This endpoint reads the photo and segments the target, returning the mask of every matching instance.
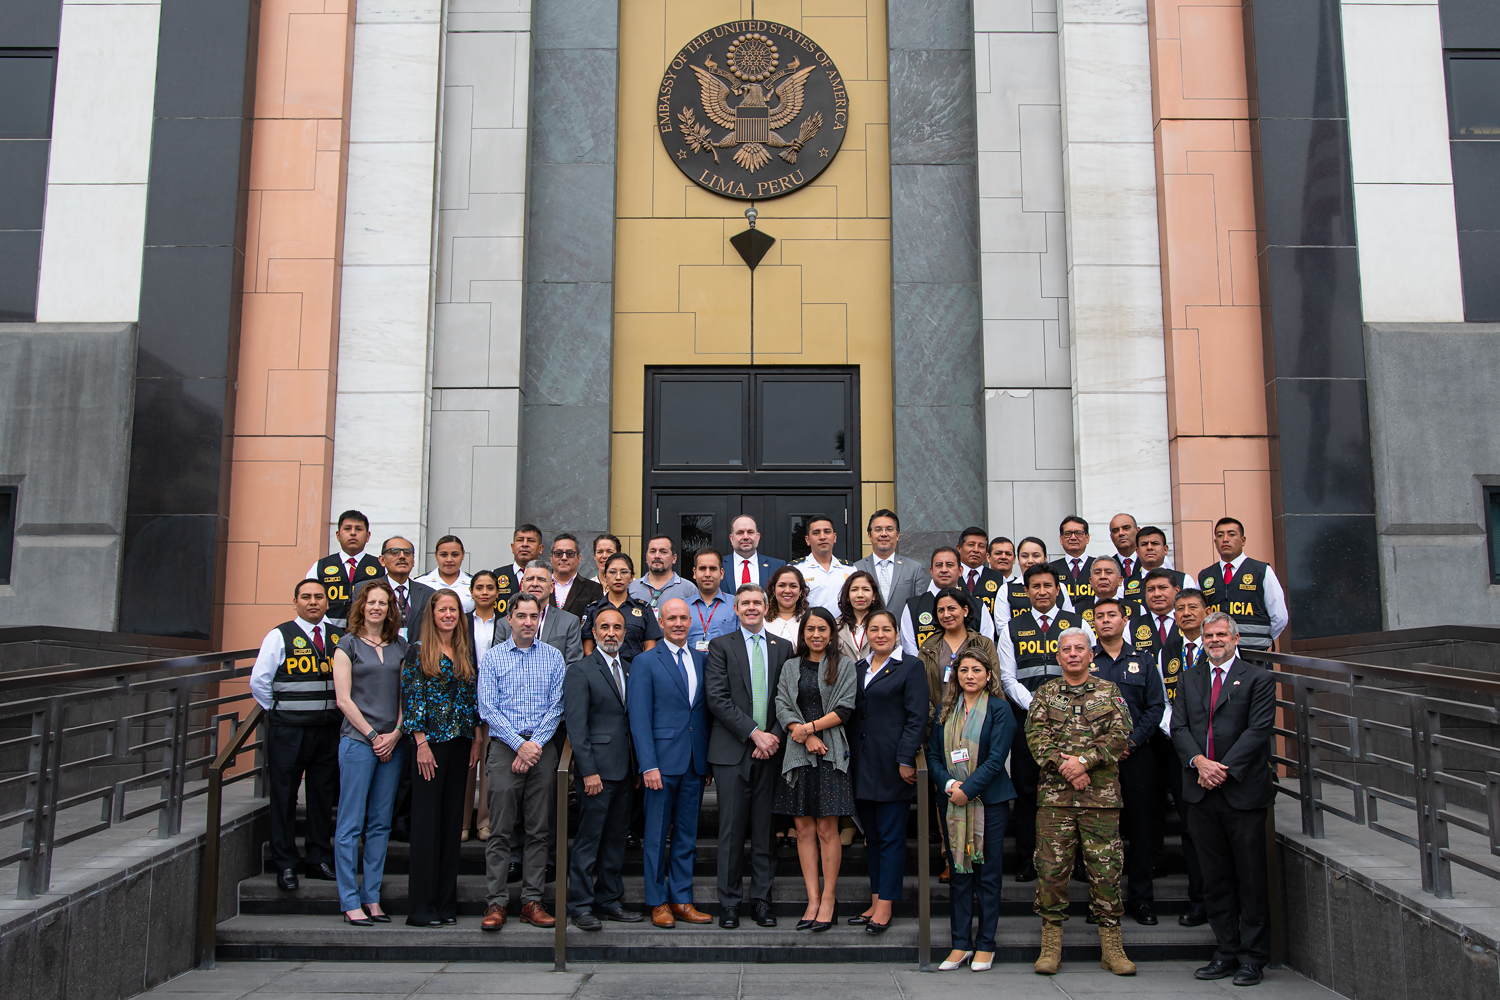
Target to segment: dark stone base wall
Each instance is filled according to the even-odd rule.
[[[118,1000],[141,993],[196,966],[199,899],[205,838],[200,836],[128,869],[117,871],[84,890],[54,897],[46,905],[13,917],[0,926],[0,997],[34,1000]],[[268,835],[267,810],[263,806],[223,826],[217,919],[224,920],[236,913],[238,883],[261,870],[261,847]]]
[[[1352,1000],[1482,1000],[1491,1000],[1500,994],[1500,960],[1497,943],[1422,907],[1357,873],[1351,872],[1285,839],[1277,839],[1282,871],[1287,966]]]

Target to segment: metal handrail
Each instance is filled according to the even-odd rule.
[[[919,935],[918,948],[919,972],[931,972],[931,922],[929,817],[930,811],[930,782],[924,742],[916,755],[918,870],[918,881]]]
[[[570,738],[565,740],[557,768],[556,797],[556,863],[554,920],[554,971],[567,972],[567,940],[566,936],[567,914],[566,906],[569,865],[568,856],[568,807],[573,755]]]
[[[223,788],[225,770],[233,766],[251,734],[258,728],[264,717],[264,710],[257,703],[244,721],[236,725],[232,736],[209,767],[208,799],[206,817],[206,839],[202,880],[200,890],[199,953],[198,968],[215,969],[215,955]],[[251,774],[260,775],[258,767],[231,778],[230,783]],[[247,749],[262,750],[264,741]]]
[[[1329,813],[1418,849],[1422,888],[1440,898],[1452,897],[1452,862],[1500,881],[1500,867],[1488,860],[1500,855],[1500,772],[1500,678],[1446,668],[1416,669],[1370,665],[1291,654],[1241,651],[1242,658],[1272,670],[1280,689],[1290,688],[1291,699],[1278,698],[1277,704],[1294,728],[1275,727],[1294,756],[1274,754],[1272,760],[1296,782],[1277,782],[1277,791],[1300,800],[1302,834],[1317,839],[1324,837],[1324,813]],[[1443,732],[1443,717],[1488,726],[1491,743],[1482,743]],[[1449,829],[1454,826],[1484,837],[1486,860],[1452,848]],[[1480,781],[1444,769],[1444,749],[1479,758]],[[1416,837],[1380,822],[1380,804],[1408,809],[1415,819]],[[1467,816],[1448,807],[1449,790],[1483,799],[1484,806]],[[1353,796],[1352,811],[1324,800],[1324,784],[1346,789]],[[1345,729],[1348,742],[1338,742],[1328,728]],[[1485,697],[1489,704],[1457,700],[1466,694]],[[1345,704],[1319,702],[1320,695],[1345,700]],[[1390,746],[1392,739],[1409,748],[1409,754]],[[1390,720],[1393,711],[1405,717],[1405,725]],[[1381,786],[1410,787],[1412,795]],[[1336,756],[1325,766],[1324,753]],[[1344,764],[1345,774],[1332,769]],[[1375,717],[1381,708],[1387,718]]]

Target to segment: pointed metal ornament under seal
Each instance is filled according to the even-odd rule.
[[[750,269],[753,271],[776,241],[774,238],[756,229],[757,211],[753,205],[744,212],[751,228],[730,238],[730,242]]]

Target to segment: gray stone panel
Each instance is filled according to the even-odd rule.
[[[100,1000],[122,1000],[144,990],[144,959],[151,918],[151,873],[144,871],[120,881],[108,884],[77,902],[71,909],[66,972],[66,992],[69,997],[88,997]]]
[[[607,405],[610,398],[612,361],[608,337],[598,337],[599,331],[609,331],[613,309],[612,282],[586,283],[532,283],[527,286],[526,313],[536,321],[528,323],[523,391],[528,405]]]
[[[618,0],[544,0],[532,6],[533,48],[536,52],[557,49],[603,49],[609,51],[612,59],[618,33]],[[611,94],[615,86],[611,82]]]
[[[928,0],[923,3],[891,3],[888,20],[889,44],[892,49],[940,50],[944,49],[965,50],[972,49],[974,28],[970,0]]]
[[[951,534],[954,539],[965,526],[983,522],[984,505],[981,485],[983,477],[981,412],[978,406],[897,406],[894,410],[898,509],[904,528],[910,523],[912,532],[933,531]]]
[[[963,49],[919,50],[891,50],[890,133],[892,164],[976,164],[977,158],[973,53],[971,45]]]
[[[542,282],[590,282],[613,283],[614,164],[580,163],[541,165],[534,162],[529,176],[526,278],[528,284]],[[527,317],[527,326],[546,318]],[[547,127],[534,122],[533,129]]]
[[[585,538],[608,530],[608,487],[610,474],[609,403],[592,405],[524,406],[522,415],[523,437],[520,474],[522,484],[520,521],[536,523],[547,537],[565,529]],[[525,447],[528,440],[536,443],[531,447]]]
[[[532,163],[535,171],[542,165],[569,163],[614,164],[617,108],[614,98],[618,74],[614,51],[595,49],[562,49],[537,53],[532,70],[531,112],[534,120],[541,119],[549,122],[549,127],[530,129]]]
[[[150,870],[152,908],[146,952],[145,984],[148,989],[163,982],[196,963],[199,882],[201,860],[196,852],[183,852]],[[234,872],[233,866],[224,866],[224,872]]]
[[[977,283],[979,275],[979,238],[977,172],[973,166],[911,165],[892,167],[892,265],[894,282]]]
[[[51,625],[114,631],[133,411],[136,341],[134,324],[4,324],[0,326],[0,485],[19,485],[16,540],[9,587],[0,588],[0,626]]]
[[[978,284],[938,284],[900,283],[893,285],[893,323],[908,334],[894,343],[894,366],[899,375],[894,386],[896,406],[979,404],[982,390],[981,366],[982,330],[979,318],[980,296]]]

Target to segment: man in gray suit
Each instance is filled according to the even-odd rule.
[[[564,682],[564,717],[574,750],[579,823],[570,860],[567,909],[576,927],[588,932],[602,929],[601,916],[614,922],[641,922],[641,913],[622,909],[623,885],[621,876],[631,811],[635,769],[625,698],[625,665],[619,656],[625,629],[623,613],[611,606],[600,611],[594,619],[595,652],[569,667]]]
[[[555,606],[553,594],[553,582],[550,564],[544,561],[534,561],[525,569],[520,585],[520,591],[538,596],[543,608],[537,639],[558,650],[563,655],[565,663],[570,666],[584,658],[580,618]],[[511,635],[508,620],[497,623],[495,631],[495,645],[501,643]]]
[[[740,628],[710,640],[704,670],[704,697],[712,723],[707,755],[718,790],[719,818],[718,895],[721,906],[719,925],[728,930],[739,926],[739,907],[743,897],[743,864],[747,833],[751,843],[751,897],[755,922],[765,928],[778,924],[769,903],[775,870],[772,806],[776,784],[781,779],[783,728],[777,720],[773,702],[782,664],[795,653],[791,643],[771,634],[763,625],[767,601],[765,591],[758,584],[742,584],[737,588],[735,606]]]
[[[428,601],[435,593],[434,589],[409,578],[414,564],[414,547],[412,542],[400,536],[395,536],[384,541],[379,559],[386,572],[385,579],[395,593],[398,612],[403,614],[406,631],[405,636],[408,640],[418,640],[422,614]],[[351,599],[370,581],[366,580],[356,585],[351,593]]]
[[[898,622],[908,601],[927,590],[930,580],[929,572],[917,561],[896,555],[900,532],[899,520],[893,510],[881,509],[871,515],[866,529],[874,553],[854,563],[857,568],[870,573],[877,580],[886,608],[892,612]]]

